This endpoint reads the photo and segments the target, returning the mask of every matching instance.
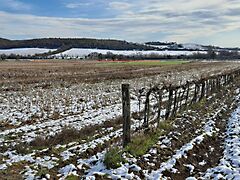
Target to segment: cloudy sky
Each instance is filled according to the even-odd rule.
[[[121,39],[138,42],[151,41],[176,41],[182,43],[195,43],[208,44],[232,47],[240,46],[240,0],[130,0],[65,0],[0,0],[0,37],[14,39],[22,39],[46,37],[85,37],[104,38]]]

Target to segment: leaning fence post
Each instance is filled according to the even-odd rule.
[[[122,84],[122,107],[123,123],[123,147],[125,147],[130,141],[130,99],[129,84]]]

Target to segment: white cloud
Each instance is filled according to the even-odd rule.
[[[132,4],[125,2],[111,2],[110,1],[109,6],[110,9],[119,10],[129,10],[132,6]]]
[[[239,21],[240,15],[238,11],[240,8],[240,2],[233,0],[193,0],[190,2],[187,0],[175,0],[171,1],[165,0],[133,0],[131,3],[114,1],[107,3],[106,8],[112,7],[109,11],[118,10],[115,16],[108,18],[70,18],[48,17],[0,12],[0,25],[4,28],[0,28],[0,35],[7,37],[20,37],[21,35],[25,37],[87,37],[124,39],[134,41],[167,40],[171,40],[181,42],[195,42],[204,40],[207,45],[209,38],[213,43],[213,38],[217,34],[221,34],[228,37],[232,31],[240,31],[240,25]],[[80,3],[75,4],[70,4],[68,8],[76,8],[85,4]],[[231,38],[232,44],[240,46],[239,42],[235,41]],[[226,43],[226,37],[223,43]]]
[[[85,6],[89,6],[93,4],[89,2],[83,3],[79,3],[75,2],[77,3],[71,3],[65,4],[66,7],[70,9],[72,9],[79,8]]]
[[[30,10],[32,8],[30,4],[24,3],[18,0],[0,0],[0,2],[1,6],[9,8],[13,10],[18,10],[16,11],[21,10]]]

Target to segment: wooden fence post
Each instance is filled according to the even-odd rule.
[[[122,106],[123,122],[123,147],[127,147],[126,146],[130,141],[130,126],[131,128],[130,119],[130,97],[129,84],[122,84]]]
[[[177,99],[176,110],[176,114],[180,108],[179,109],[179,104],[181,100],[181,88],[179,88],[180,92],[179,90]]]
[[[177,109],[177,99],[178,93],[178,89],[176,88],[174,92],[174,98],[173,109],[171,115],[173,117],[175,117]]]
[[[185,105],[184,103],[185,109],[188,105],[188,101],[189,95],[190,91],[189,93],[190,89],[190,85],[188,81],[187,80],[187,85],[186,83],[187,88],[187,92],[185,100]]]
[[[197,94],[198,96],[199,84],[198,86],[197,82],[194,82],[195,87],[194,90],[194,95],[192,99],[191,104],[192,106],[192,104],[197,102],[197,97],[198,99]]]
[[[161,113],[162,99],[163,90],[161,88],[158,92],[158,96],[159,94],[158,99],[158,110],[157,123],[157,127],[159,127],[160,123]]]
[[[205,80],[202,80],[201,89],[201,93],[200,100],[202,100],[204,98],[205,94],[205,88],[206,84]]]
[[[182,94],[180,98],[179,111],[182,110],[182,103],[184,102],[181,102],[185,99],[183,99],[186,91],[186,87],[184,86],[183,85],[183,90]]]
[[[173,96],[172,98],[173,94],[173,90],[171,86],[169,88],[169,93],[167,106],[166,110],[165,119],[167,120],[168,119],[171,112],[172,100]]]
[[[149,119],[150,113],[150,98],[149,100],[152,90],[151,89],[147,92],[146,97],[145,105],[144,114],[144,127],[147,128],[148,128]]]

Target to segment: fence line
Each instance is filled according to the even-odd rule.
[[[220,90],[225,86],[230,84],[234,82],[234,79],[240,75],[240,69],[232,71],[226,72],[216,75],[211,76],[197,80],[192,81],[188,81],[184,84],[178,85],[173,85],[171,84],[167,86],[162,86],[156,85],[151,88],[146,92],[144,106],[143,128],[149,128],[151,107],[150,102],[150,96],[154,97],[157,103],[153,105],[157,108],[156,115],[157,113],[157,126],[159,127],[161,117],[167,120],[167,119],[175,117],[179,111],[200,101],[205,98],[208,98],[212,94]],[[127,91],[125,87],[128,87],[128,94],[129,92],[129,85],[124,84],[126,85],[122,85],[123,107],[123,120],[124,118],[123,127],[123,145],[126,146],[130,141],[130,97],[126,98],[125,95]],[[142,93],[143,91],[141,89],[139,97],[143,96]],[[139,100],[139,112],[140,110],[140,104],[141,100]],[[129,106],[125,105],[129,103]]]

